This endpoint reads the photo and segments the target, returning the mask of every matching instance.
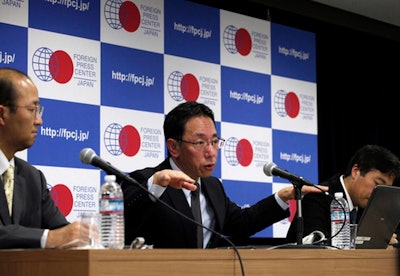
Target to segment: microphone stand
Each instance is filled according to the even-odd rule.
[[[316,186],[307,180],[302,177],[291,174],[283,170],[278,168],[276,169],[276,165],[272,163],[273,166],[271,168],[271,163],[263,167],[264,171],[267,176],[271,176],[274,175],[285,179],[290,181],[293,185],[295,194],[296,206],[297,209],[295,218],[296,222],[292,221],[292,223],[296,223],[295,225],[296,243],[287,243],[273,247],[276,249],[288,249],[292,248],[295,249],[306,248],[304,249],[313,248],[322,248],[327,249],[327,247],[323,245],[317,244],[303,244],[304,224],[302,212],[302,190],[303,186]],[[278,171],[273,171],[274,169]]]
[[[295,213],[297,214],[296,219],[296,245],[289,247],[285,247],[288,248],[300,248],[311,249],[316,248],[321,249],[327,249],[327,247],[322,245],[314,244],[303,244],[303,240],[304,224],[302,212],[302,188],[305,184],[306,186],[310,185],[310,182],[300,177],[299,179],[295,178],[289,180],[293,184],[295,192],[295,196],[297,212]]]
[[[328,247],[314,244],[303,244],[303,237],[304,225],[302,211],[302,188],[304,185],[308,186],[313,184],[302,178],[290,178],[289,181],[293,184],[295,192],[296,208],[297,208],[296,217],[296,244],[285,244],[274,248],[291,249],[299,249],[303,248],[305,249],[326,248]]]
[[[302,239],[303,239],[304,224],[303,220],[302,211],[302,204],[301,200],[302,196],[302,188],[304,184],[302,181],[300,181],[292,179],[291,182],[293,184],[295,192],[296,208],[297,210],[296,215],[297,213],[296,220],[296,239],[297,245],[302,245],[303,243]]]

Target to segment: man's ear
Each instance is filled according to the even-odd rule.
[[[354,164],[352,168],[351,173],[352,178],[355,178],[361,174],[359,173],[361,173],[359,168],[357,164]]]
[[[0,125],[4,125],[5,119],[4,121],[5,107],[4,105],[0,105]]]
[[[170,138],[166,140],[167,146],[167,148],[172,157],[176,157],[179,156],[180,152],[180,148],[177,141],[174,139]]]

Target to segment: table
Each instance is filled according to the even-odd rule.
[[[22,275],[41,276],[52,275],[61,276],[66,275],[70,276],[135,275],[242,275],[241,267],[237,255],[233,249],[160,249],[86,250],[35,249],[37,250],[0,250],[0,275],[10,275],[15,276]],[[378,250],[374,249],[354,250],[308,249],[268,249],[238,249],[242,262],[245,275],[344,275],[383,275],[387,276],[398,275],[398,250]]]

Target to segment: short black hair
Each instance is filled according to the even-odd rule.
[[[193,101],[187,101],[189,102],[184,102],[178,105],[167,114],[163,126],[165,141],[166,141],[170,138],[180,140],[178,139],[182,139],[186,124],[188,120],[194,117],[199,117],[203,116],[208,117],[213,121],[215,126],[214,112],[208,107],[204,104]]]
[[[370,171],[375,169],[385,174],[390,174],[395,176],[395,178],[400,178],[400,162],[398,157],[388,149],[378,145],[365,145],[355,152],[348,164],[345,172],[345,176],[351,175],[352,166],[357,165],[360,170],[360,174],[364,175]]]

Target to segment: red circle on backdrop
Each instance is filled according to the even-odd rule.
[[[129,32],[133,32],[137,30],[139,28],[141,19],[139,10],[135,4],[129,1],[126,1],[121,4],[119,11],[119,19],[122,26],[125,30]]]
[[[62,84],[66,83],[72,78],[73,74],[73,62],[70,56],[65,51],[59,50],[53,53],[50,58],[49,63],[49,70],[51,75],[55,81]]]
[[[67,186],[62,184],[56,184],[51,190],[51,195],[56,204],[64,216],[68,216],[70,213],[72,209],[73,203],[73,197],[71,192]]]
[[[127,125],[122,128],[119,135],[119,143],[120,147],[124,154],[128,156],[132,156],[136,155],[140,148],[141,140],[139,133],[136,128],[130,125]]]
[[[243,139],[238,142],[236,150],[236,153],[238,161],[242,166],[247,166],[251,164],[253,157],[253,149],[251,144],[247,139]]]
[[[298,116],[300,108],[300,104],[299,100],[297,96],[294,92],[288,92],[285,99],[285,110],[289,117],[294,118]]]
[[[239,29],[238,29],[235,35],[235,45],[239,53],[244,56],[247,56],[250,52],[252,48],[252,42],[251,37],[247,30],[242,28],[241,28]]]
[[[200,91],[199,84],[195,76],[191,74],[185,74],[182,79],[181,81],[181,85],[180,86],[183,98],[187,101],[195,101],[198,99]]]

